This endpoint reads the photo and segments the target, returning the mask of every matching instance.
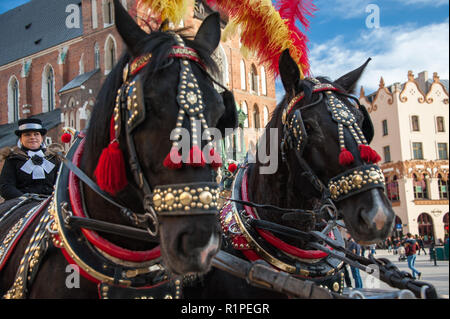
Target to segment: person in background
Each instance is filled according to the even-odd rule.
[[[348,247],[349,250],[354,254],[359,256],[361,252],[361,246],[357,243],[355,241],[351,236],[351,235],[347,233]],[[353,278],[355,282],[355,288],[363,288],[362,280],[361,277],[359,269],[355,267],[351,266],[350,266]]]
[[[426,256],[427,254],[425,250],[423,238],[424,237],[416,235],[416,239],[419,247],[418,252],[418,254],[419,256],[422,249],[424,253]]]
[[[57,176],[58,169],[60,162],[55,152],[64,151],[61,145],[53,144],[48,149],[43,142],[44,137],[47,131],[42,125],[41,119],[21,119],[18,123],[18,128],[15,132],[19,139],[16,147],[3,149],[0,157],[5,159],[4,166],[0,175],[0,195],[6,200],[13,199],[28,193],[43,195],[51,195],[53,191]]]
[[[407,233],[407,238],[405,242],[405,246],[408,265],[408,268],[412,271],[412,275],[414,279],[421,279],[421,272],[418,271],[415,267],[416,256],[416,252],[419,247],[416,241],[412,236],[411,233]],[[417,273],[418,277],[415,277]]]

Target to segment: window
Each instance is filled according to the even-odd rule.
[[[397,176],[394,176],[392,181],[390,183],[387,178],[386,181],[386,185],[387,195],[390,201],[392,202],[396,202],[400,201],[399,191],[399,187],[398,183]]]
[[[387,136],[388,134],[388,125],[387,120],[383,120],[382,125],[383,132],[383,136]]]
[[[436,122],[437,128],[437,132],[445,132],[445,126],[444,117],[437,117],[436,120],[437,124]]]
[[[112,36],[108,37],[108,38],[106,42],[105,49],[105,72],[106,74],[110,72],[113,69],[116,62],[116,47],[115,42]]]
[[[385,146],[383,149],[385,162],[388,163],[386,162],[391,162],[391,159],[390,146]]]
[[[246,74],[245,63],[242,59],[240,63],[240,68],[241,86],[241,90],[246,90]]]
[[[9,123],[16,122],[18,121],[20,117],[19,108],[19,83],[15,76],[13,76],[10,80],[8,87],[8,121]]]
[[[48,74],[47,79],[47,83],[48,101],[48,110],[51,111],[54,109],[54,76],[52,68],[51,70],[50,68]]]
[[[98,43],[95,43],[94,50],[94,69],[99,69],[100,67],[100,51]]]
[[[417,116],[413,116],[411,117],[412,125],[412,131],[416,132],[420,131],[419,117]]]
[[[416,174],[413,174],[413,178],[414,198],[417,199],[429,199],[428,192],[428,185],[426,175],[422,174],[419,179]]]
[[[447,143],[438,143],[438,159],[441,160],[448,160],[448,152]]]
[[[42,105],[43,107],[42,111],[45,112],[49,112],[54,110],[55,108],[55,80],[53,68],[49,65],[44,69],[44,71],[42,77]]]
[[[422,143],[420,142],[414,142],[413,145],[413,159],[419,159],[419,160],[423,159],[423,150]]]
[[[97,8],[97,0],[91,0],[92,18],[92,28],[95,29],[98,27],[98,23]]]
[[[260,122],[260,115],[259,110],[257,105],[255,103],[254,107],[253,116],[253,120],[254,128],[259,129],[261,127]]]
[[[248,112],[248,108],[246,102],[244,102],[246,101],[242,102],[242,110],[245,115],[244,127],[247,128],[249,127]]]
[[[448,199],[449,197],[448,184],[448,177],[447,175],[447,180],[444,180],[441,174],[439,174],[438,177],[439,199]]]
[[[257,93],[258,91],[258,79],[256,67],[253,64],[251,67],[251,89],[252,91]]]
[[[264,66],[261,66],[261,91],[262,95],[267,95],[267,83],[265,70]]]
[[[111,0],[108,0],[104,2],[103,6],[103,10],[104,26],[106,27],[113,24],[114,22],[114,9],[113,4]]]

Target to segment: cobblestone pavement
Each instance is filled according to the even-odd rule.
[[[422,251],[421,255],[417,255],[415,267],[418,271],[422,272],[422,276],[421,281],[427,282],[434,285],[439,295],[444,298],[449,298],[449,261],[437,261],[437,266],[434,266],[434,262],[430,260],[427,248],[427,256]],[[386,258],[393,262],[400,270],[410,272],[406,261],[399,261],[398,256],[387,252],[387,250],[377,250],[375,257],[378,258]],[[372,288],[389,289],[393,289],[386,284],[377,280],[373,280],[370,275],[362,271],[361,274],[364,288],[369,288],[368,285],[376,285]],[[353,284],[354,282],[350,272],[350,274]],[[367,258],[367,251],[366,256]]]

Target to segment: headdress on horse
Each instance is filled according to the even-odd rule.
[[[205,132],[209,129],[203,113],[204,109],[202,94],[191,66],[191,61],[196,63],[201,67],[205,67],[200,57],[194,49],[187,47],[180,35],[172,33],[176,43],[171,49],[168,58],[176,58],[181,60],[181,66],[177,98],[179,109],[175,131],[175,140],[169,153],[164,160],[164,166],[170,169],[180,169],[184,163],[193,167],[203,167],[208,163],[215,169],[222,165],[220,154],[216,153],[210,139],[205,148],[208,151],[204,155],[198,143],[199,132],[195,128],[196,122],[201,123],[201,127]],[[124,188],[127,184],[125,165],[122,152],[119,145],[119,140],[121,128],[125,127],[127,139],[130,135],[146,118],[143,83],[140,72],[152,60],[152,54],[148,53],[134,58],[124,69],[123,76],[123,85],[117,92],[115,108],[110,124],[110,144],[103,150],[94,173],[100,188],[113,195]],[[192,141],[192,146],[190,150],[188,159],[184,159],[180,154],[180,146],[178,142],[181,137],[181,131],[185,117],[190,118]]]

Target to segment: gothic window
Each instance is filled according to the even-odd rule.
[[[105,51],[105,73],[109,73],[112,70],[115,65],[116,61],[116,45],[114,40],[112,36],[109,36],[106,42]]]
[[[99,69],[100,67],[100,49],[98,43],[95,43],[94,50],[94,69]]]
[[[251,69],[251,91],[258,93],[258,78],[257,71],[255,65],[252,64]]]
[[[267,95],[267,83],[266,74],[264,66],[261,66],[261,91],[262,95]]]
[[[260,116],[259,109],[257,104],[255,104],[254,107],[253,116],[253,120],[254,128],[258,129],[261,128],[260,121]]]
[[[16,78],[13,76],[10,80],[8,88],[8,122],[16,122],[19,120],[20,116],[19,109],[20,111],[19,104],[19,84]]]
[[[242,102],[242,110],[246,117],[244,123],[244,127],[247,128],[249,127],[248,114],[248,108],[246,102],[244,102],[246,101]]]
[[[44,70],[42,77],[42,104],[43,108],[42,111],[45,112],[53,111],[55,108],[55,78],[53,69],[49,64]]]
[[[245,63],[242,59],[240,62],[240,70],[241,84],[241,88],[242,90],[246,90],[246,72]]]
[[[103,7],[103,12],[104,26],[106,27],[112,25],[114,22],[114,8],[112,0],[104,0]]]
[[[92,17],[92,28],[95,29],[98,27],[98,21],[97,4],[97,0],[91,0],[91,5],[92,13],[91,11]]]

